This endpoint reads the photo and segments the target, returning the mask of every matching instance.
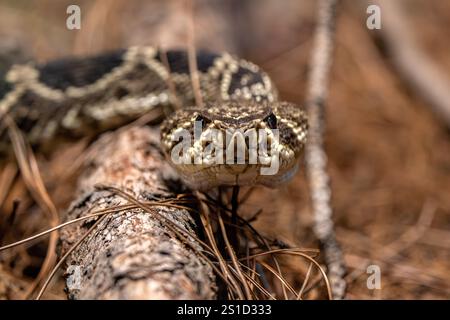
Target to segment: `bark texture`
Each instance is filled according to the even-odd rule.
[[[68,297],[72,299],[211,299],[215,297],[215,286],[212,268],[187,245],[180,240],[162,223],[156,218],[155,214],[138,209],[132,209],[113,213],[106,217],[69,257],[67,261],[66,282]],[[77,197],[67,214],[67,219],[73,219],[97,210],[127,204],[126,200],[112,192],[96,189],[95,185],[99,184],[116,187],[132,195],[140,201],[152,201],[156,198],[167,198],[175,196],[174,188],[182,185],[164,158],[159,148],[159,134],[157,130],[146,127],[136,127],[114,133],[106,134],[94,144],[92,151],[93,156],[87,162],[78,183]],[[195,232],[195,223],[187,210],[159,206],[153,208],[187,231]],[[66,252],[92,226],[94,218],[65,229],[61,234],[62,253]],[[200,249],[199,244],[191,237],[190,242]]]

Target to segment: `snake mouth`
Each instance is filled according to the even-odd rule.
[[[286,162],[280,167],[276,174],[271,175],[269,174],[266,175],[261,173],[263,168],[268,168],[268,166],[257,164],[216,164],[212,165],[198,164],[172,164],[176,169],[182,179],[190,188],[203,191],[220,186],[233,186],[238,185],[242,186],[249,185],[261,185],[272,188],[276,187],[290,180],[298,170],[299,166],[299,159],[292,159],[292,161]]]

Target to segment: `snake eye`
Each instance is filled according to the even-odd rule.
[[[195,117],[194,121],[197,122],[201,122],[202,127],[207,124],[211,122],[211,121],[200,114],[199,114]]]
[[[202,115],[198,114],[195,119],[194,121],[199,121],[203,122],[204,121],[204,117]]]
[[[264,120],[267,124],[269,128],[274,129],[278,128],[277,127],[277,120],[276,116],[272,113],[271,114],[264,119]]]

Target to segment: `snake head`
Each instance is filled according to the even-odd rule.
[[[161,128],[162,145],[169,162],[174,166],[184,181],[194,189],[206,190],[218,186],[249,185],[259,184],[274,187],[289,180],[297,171],[300,159],[306,140],[308,125],[305,111],[294,104],[281,102],[228,101],[226,102],[207,104],[202,108],[193,107],[180,110],[167,118]]]

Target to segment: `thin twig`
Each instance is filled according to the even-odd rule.
[[[344,279],[345,269],[342,252],[335,238],[334,225],[332,220],[331,191],[328,174],[326,170],[327,164],[327,158],[324,150],[323,135],[325,123],[325,104],[328,93],[328,78],[332,61],[335,27],[337,0],[320,0],[319,5],[312,58],[310,65],[311,70],[309,81],[307,104],[310,130],[309,135],[309,142],[306,148],[306,164],[311,196],[314,219],[314,231],[322,246],[332,288],[334,299],[344,299],[346,284]]]

